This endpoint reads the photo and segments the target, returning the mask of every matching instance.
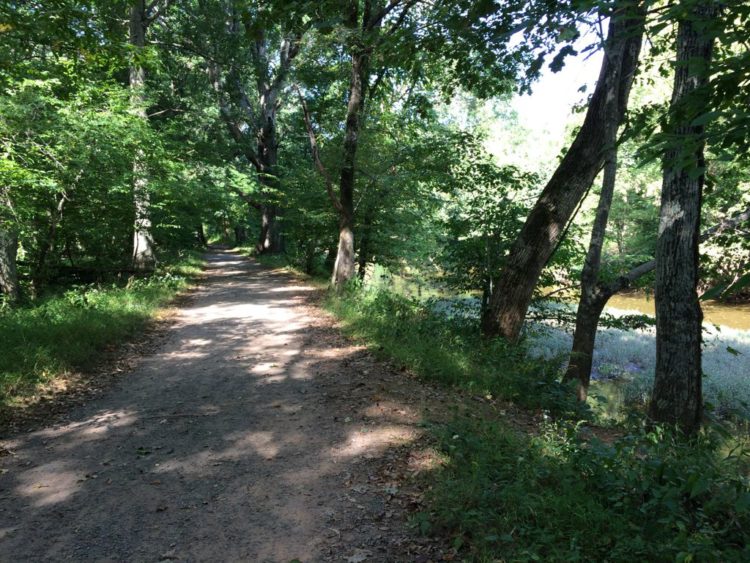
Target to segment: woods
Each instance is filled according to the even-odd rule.
[[[510,438],[506,429],[487,419],[487,431],[464,419],[446,447],[445,481],[466,479],[464,461],[476,458],[477,476],[496,503],[523,502],[495,488],[513,472],[488,444],[497,439],[510,458],[530,454],[535,464],[596,502],[607,493],[588,483],[574,485],[576,471],[610,480],[619,492],[635,474],[671,489],[682,512],[664,533],[679,535],[671,552],[630,549],[642,557],[730,559],[749,553],[741,527],[750,509],[746,485],[737,485],[745,461],[725,472],[721,452],[744,447],[750,413],[750,325],[709,319],[709,306],[745,315],[750,293],[750,109],[750,5],[746,2],[618,0],[576,2],[463,0],[183,0],[66,0],[58,2],[8,2],[0,10],[0,333],[12,335],[48,319],[51,325],[89,326],[75,307],[105,315],[132,300],[136,328],[195,275],[195,255],[213,245],[231,246],[269,266],[283,266],[328,283],[327,305],[358,338],[420,377],[464,390],[482,401],[509,401],[551,425],[537,437]],[[513,522],[499,523],[482,511],[503,512],[467,490],[463,499],[448,485],[425,521],[425,533],[448,534],[477,560],[560,556],[528,523],[526,553],[510,547],[517,539]],[[87,363],[83,354],[66,353],[41,341],[9,360],[0,379],[5,404],[36,393],[40,385]],[[657,474],[623,456],[640,448],[677,465],[678,448],[714,481],[664,485]],[[691,505],[733,483],[731,523]],[[602,453],[578,433],[584,427],[610,429],[622,445]],[[498,528],[474,534],[461,515],[444,508],[449,501],[482,514]],[[655,305],[655,316],[610,305],[618,293]],[[629,495],[617,517],[630,522],[652,498],[644,491],[641,506]],[[601,558],[620,539],[583,549],[581,558]],[[529,489],[544,486],[546,476],[523,473]],[[125,322],[112,330],[112,343],[129,332]],[[698,512],[711,532],[699,539]]]

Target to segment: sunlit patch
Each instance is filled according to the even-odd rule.
[[[251,370],[251,372],[266,375],[272,374],[274,375],[279,373],[284,370],[284,366],[274,362],[264,362],[255,365]]]
[[[187,350],[187,351],[174,352],[164,355],[164,357],[173,360],[193,360],[205,357],[209,354],[203,352]]]
[[[21,483],[15,490],[19,495],[29,498],[33,506],[40,507],[59,503],[67,500],[80,490],[80,485],[85,479],[84,475],[68,468],[69,462],[55,461],[50,463],[40,466],[21,474],[18,478]]]
[[[390,421],[400,423],[409,423],[416,422],[419,417],[418,413],[400,403],[388,400],[384,401],[376,397],[371,400],[378,402],[364,409],[363,414],[369,418],[384,418]]]
[[[211,340],[203,338],[192,338],[194,339],[189,339],[185,341],[185,346],[194,347],[198,347],[209,346],[215,343]]]
[[[287,375],[274,375],[266,377],[265,377],[262,383],[269,384],[279,383],[283,383],[287,379]]]
[[[59,439],[65,437],[71,439],[67,447],[73,447],[82,442],[105,437],[107,433],[112,429],[131,425],[137,420],[137,414],[132,411],[119,410],[117,411],[107,411],[85,420],[57,428],[52,428],[40,431],[35,435],[45,438],[52,438]]]
[[[363,455],[367,458],[374,458],[379,456],[387,449],[397,445],[402,445],[414,440],[418,435],[414,428],[404,426],[388,425],[375,428],[358,428],[350,431],[346,443],[333,449],[330,454],[335,457],[355,457]]]
[[[288,356],[293,356],[298,355],[301,351],[300,349],[296,348],[292,349],[288,349],[285,351],[281,353],[281,355]]]
[[[152,470],[156,473],[166,473],[176,471],[181,473],[201,475],[211,473],[217,465],[223,462],[233,461],[253,455],[266,460],[274,459],[280,452],[279,442],[272,432],[266,431],[234,433],[225,439],[231,443],[228,447],[218,452],[207,450],[186,457],[182,459],[172,459],[163,462]]]
[[[296,286],[291,286],[277,287],[269,290],[272,293],[286,293],[298,291],[306,291],[304,292],[314,291],[315,288],[308,286],[298,286],[294,285]]]
[[[309,348],[305,350],[305,356],[314,359],[334,359],[339,360],[343,358],[354,354],[364,349],[364,347],[349,346],[351,347],[343,347],[339,348],[335,347],[317,348]]]
[[[448,459],[445,455],[437,451],[433,448],[424,448],[410,453],[407,466],[408,471],[415,474],[432,471],[436,470],[445,464]]]

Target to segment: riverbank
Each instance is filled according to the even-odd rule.
[[[664,428],[647,429],[641,424],[602,428],[600,413],[579,409],[570,390],[559,384],[559,367],[555,362],[531,357],[528,339],[519,346],[481,339],[475,319],[466,315],[448,314],[431,303],[423,303],[386,292],[365,290],[328,296],[327,308],[341,320],[345,331],[374,352],[423,379],[458,388],[476,400],[474,412],[458,413],[449,423],[426,421],[444,459],[439,470],[431,475],[424,507],[413,519],[423,533],[449,538],[460,559],[465,561],[538,560],[741,560],[749,555],[750,501],[740,438],[732,437],[708,424],[699,438],[689,443]]]
[[[611,417],[617,418],[630,407],[642,407],[648,399],[653,381],[655,366],[655,329],[651,326],[625,329],[605,326],[602,321],[598,330],[593,360],[591,403]],[[739,416],[750,420],[750,330],[741,330],[705,322],[704,327],[703,368],[705,376],[703,386],[705,399],[720,416]],[[565,369],[572,344],[573,323],[576,307],[571,304],[546,302],[543,310],[537,311],[539,319],[527,322],[524,332],[527,353],[530,358],[545,360],[558,367],[561,372]],[[430,305],[437,313],[447,316],[459,315],[474,320],[478,319],[480,306],[478,298],[433,299]],[[641,310],[624,310],[609,306],[604,313],[614,319],[643,314]]]
[[[599,326],[593,360],[591,395],[594,401],[601,399],[600,407],[615,417],[623,405],[638,406],[646,405],[652,386],[656,362],[656,336],[654,327],[624,329]],[[704,373],[703,388],[704,399],[721,416],[739,416],[750,420],[750,331],[704,323],[702,364]],[[562,326],[544,322],[531,324],[527,329],[529,356],[555,362],[563,368],[567,363],[572,344],[572,326]],[[634,310],[625,310],[609,307],[604,310],[615,318],[640,313]]]

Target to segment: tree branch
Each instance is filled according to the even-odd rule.
[[[387,5],[371,18],[370,17],[369,21],[364,22],[364,28],[368,31],[373,29],[379,25],[386,16],[401,4],[402,0],[391,0]],[[417,0],[410,0],[409,5],[413,5]]]
[[[295,89],[298,95],[303,112],[303,115],[310,143],[313,160],[325,183],[327,193],[335,209],[340,213],[344,213],[344,209],[342,203],[336,196],[334,192],[332,178],[320,159],[319,150],[316,137],[312,125],[311,117],[304,98],[298,86],[295,85]]]
[[[622,276],[607,285],[599,284],[598,288],[607,298],[629,287],[635,281],[642,276],[654,270],[656,265],[655,259],[653,259],[638,265]],[[750,208],[749,208],[730,217],[725,218],[716,225],[705,230],[699,237],[699,242],[705,242],[713,237],[735,228],[744,222],[750,220]]]

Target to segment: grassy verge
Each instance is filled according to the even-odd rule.
[[[394,359],[422,378],[448,385],[462,387],[478,394],[510,400],[519,405],[529,408],[549,410],[552,414],[573,414],[585,416],[567,388],[559,383],[555,366],[549,362],[528,359],[522,346],[510,346],[501,340],[487,341],[482,338],[476,321],[460,318],[448,319],[416,301],[383,291],[355,291],[339,295],[330,294],[325,306],[344,322],[345,330],[352,336],[367,343],[377,352]]]
[[[0,405],[10,405],[22,398],[33,394],[39,387],[73,370],[85,369],[95,362],[103,348],[133,337],[157,314],[160,309],[190,284],[190,279],[200,272],[202,263],[197,253],[181,255],[163,263],[153,275],[124,282],[76,286],[44,298],[28,306],[0,312]]]
[[[571,393],[556,382],[558,375],[552,365],[528,360],[522,348],[481,340],[475,322],[446,319],[421,305],[386,293],[354,291],[329,297],[326,307],[343,320],[346,331],[381,354],[396,360],[424,378],[508,399],[524,407],[547,410],[557,422],[544,423],[533,437],[519,432],[502,420],[486,420],[470,415],[433,428],[445,458],[445,465],[432,476],[426,510],[414,518],[422,532],[451,537],[461,559],[476,561],[582,560],[621,561],[749,560],[750,554],[750,490],[747,477],[747,450],[737,446],[727,451],[727,444],[737,444],[737,440],[712,427],[691,443],[662,430],[646,430],[635,425],[621,428],[622,437],[610,445],[593,440],[574,420],[592,413],[577,411],[570,401]]]
[[[320,289],[326,288],[329,282],[330,275],[327,272],[317,271],[313,274],[306,273],[302,268],[292,262],[286,254],[258,254],[254,245],[242,245],[240,246],[234,246],[234,250],[245,256],[252,258],[265,267],[284,271],[303,279]]]

